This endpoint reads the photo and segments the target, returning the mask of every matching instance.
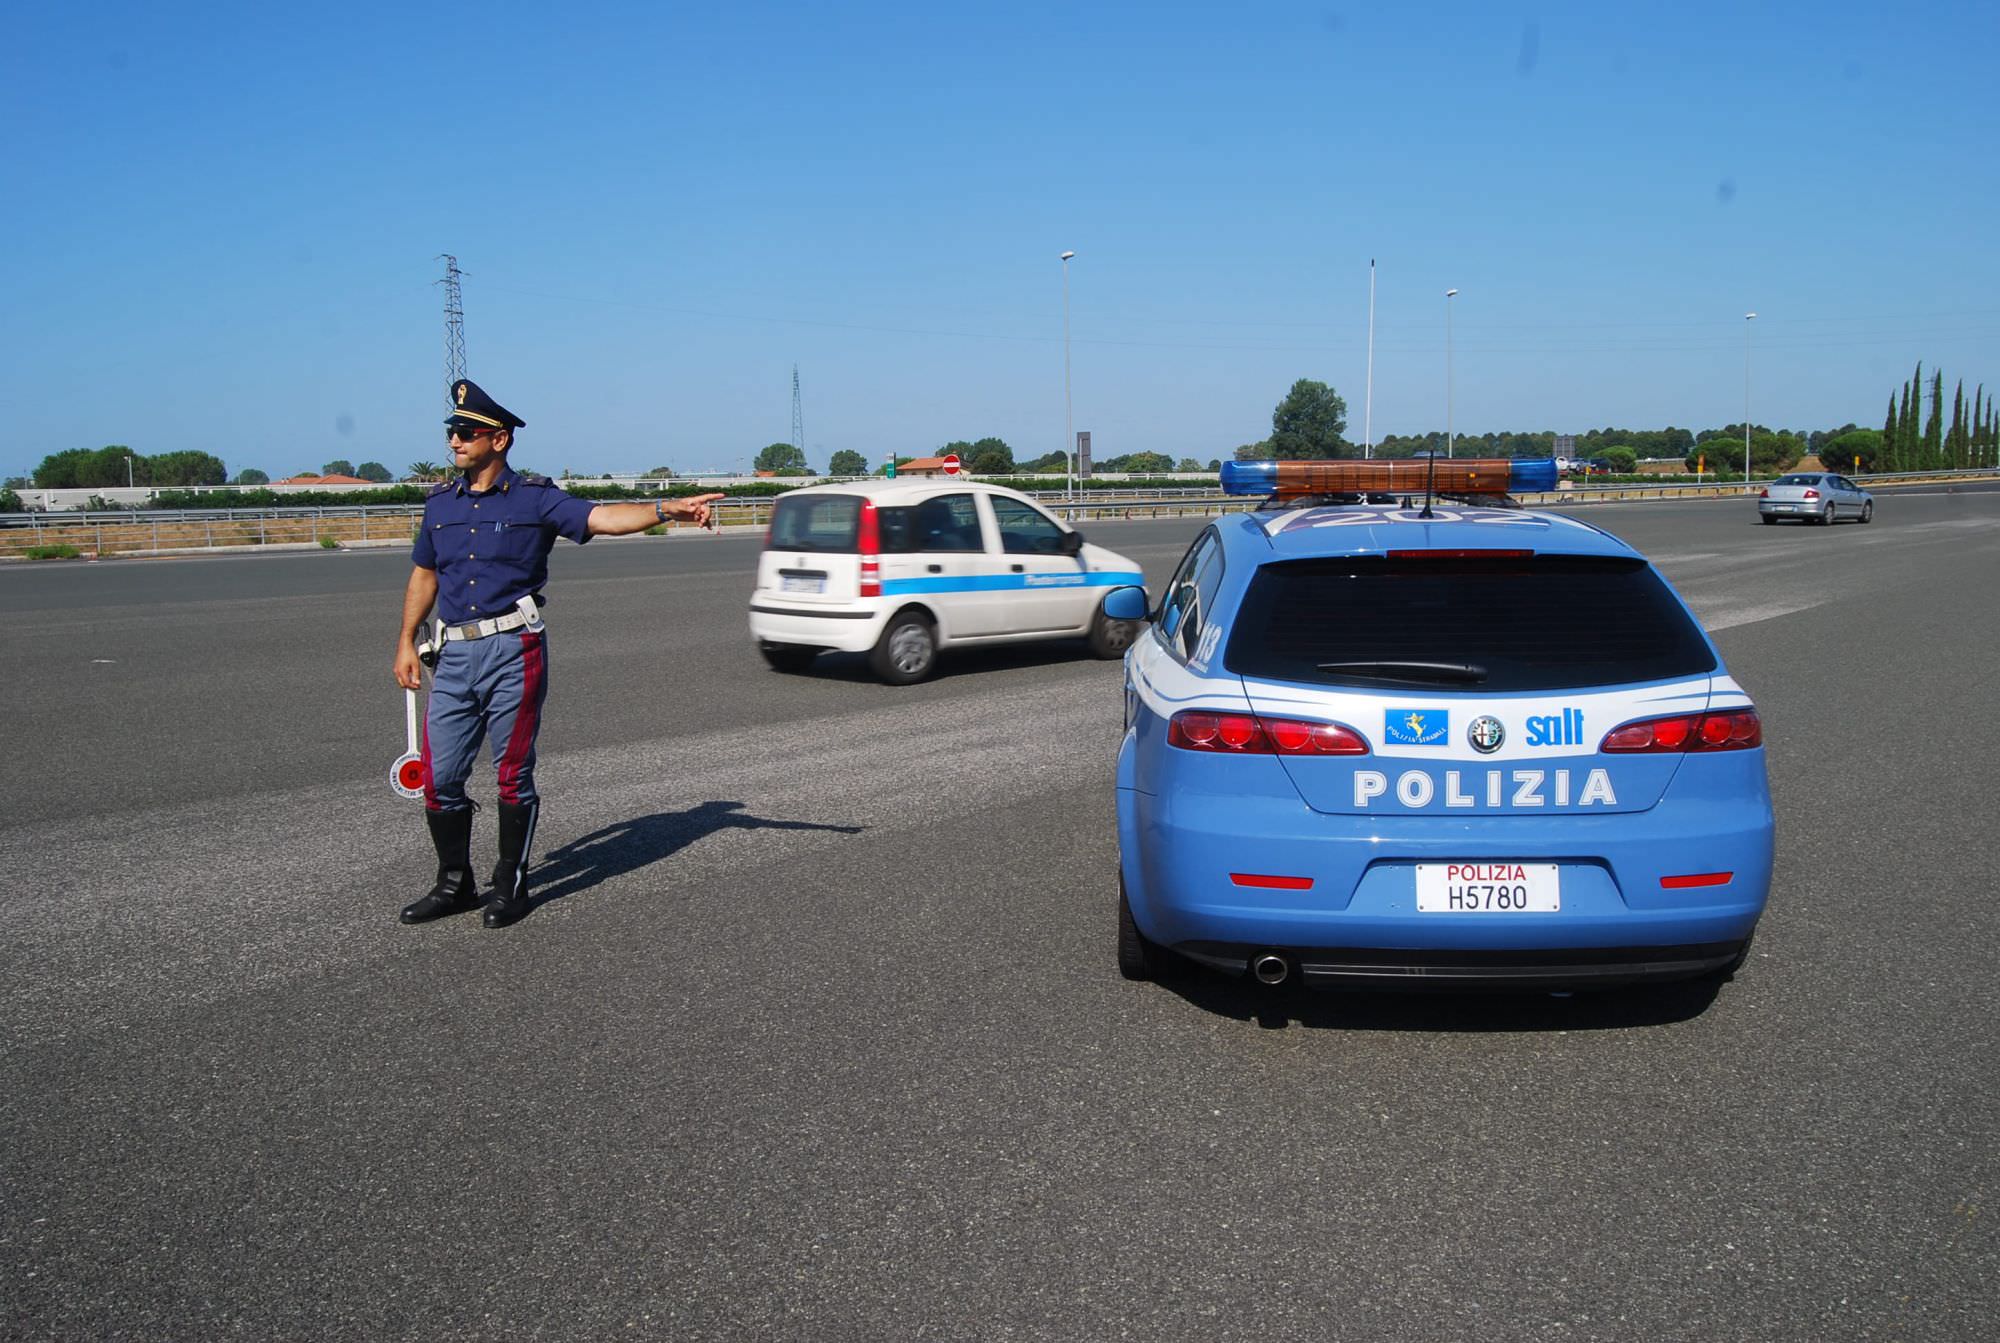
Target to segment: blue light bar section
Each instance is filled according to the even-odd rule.
[[[1276,492],[1278,462],[1274,460],[1259,461],[1229,461],[1222,464],[1220,473],[1222,491],[1227,495],[1266,496]]]
[[[1557,465],[1553,458],[1523,458],[1517,457],[1510,460],[1510,489],[1515,492],[1542,492],[1556,489],[1558,481]]]

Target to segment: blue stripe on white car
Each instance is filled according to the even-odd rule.
[[[962,592],[1089,587],[1144,586],[1144,574],[1134,571],[1080,573],[1030,573],[991,575],[932,577],[882,580],[881,588],[884,596]]]

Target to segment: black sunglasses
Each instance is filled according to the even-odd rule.
[[[491,428],[467,426],[451,424],[444,427],[448,441],[455,439],[471,442],[479,437],[493,434],[498,431]]]

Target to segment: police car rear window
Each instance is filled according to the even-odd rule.
[[[1643,560],[1615,557],[1557,556],[1428,559],[1373,556],[1267,563],[1257,571],[1232,625],[1224,662],[1230,673],[1261,679],[1388,689],[1420,685],[1432,693],[1553,690],[1663,680],[1708,673],[1716,664],[1702,635],[1663,581]]]

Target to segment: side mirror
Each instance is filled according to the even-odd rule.
[[[1079,555],[1084,545],[1084,538],[1080,532],[1068,531],[1062,534],[1059,547],[1062,554],[1072,557]]]
[[[1122,586],[1110,590],[1105,596],[1102,609],[1106,619],[1124,621],[1142,621],[1148,618],[1150,607],[1145,589],[1134,586]]]

